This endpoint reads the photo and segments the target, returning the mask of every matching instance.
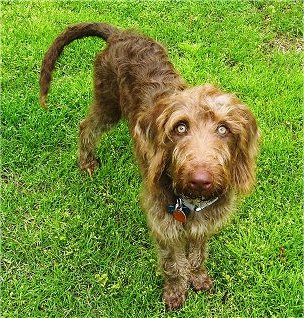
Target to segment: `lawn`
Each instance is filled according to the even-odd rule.
[[[301,54],[303,47],[301,29],[302,5],[301,1],[118,1],[64,1],[2,1],[1,69],[2,153],[2,293],[1,317],[119,317],[302,317],[302,234],[301,230],[302,172],[302,87]],[[92,180],[79,171],[76,163],[78,124],[85,115],[92,96],[92,64],[95,54],[105,45],[101,39],[89,38],[71,43],[58,62],[49,98],[49,112],[40,109],[38,101],[38,76],[43,55],[54,38],[69,24],[82,21],[105,21],[124,28],[134,28],[160,41],[167,47],[171,61],[191,86],[209,82],[236,93],[252,110],[256,116],[263,136],[258,165],[258,175],[256,189],[252,195],[243,199],[230,224],[211,240],[207,266],[216,283],[212,293],[190,293],[185,306],[179,312],[167,313],[161,300],[162,277],[158,274],[156,253],[139,204],[140,175],[132,152],[132,145],[126,124],[122,122],[102,139],[98,152],[103,164]]]

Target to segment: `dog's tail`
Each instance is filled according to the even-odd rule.
[[[66,30],[57,37],[46,53],[43,60],[41,68],[40,77],[40,103],[42,107],[47,108],[46,101],[47,95],[49,90],[50,84],[52,77],[52,72],[55,66],[56,61],[62,52],[65,46],[77,39],[90,36],[96,36],[101,38],[107,41],[110,36],[118,31],[118,29],[108,24],[102,23],[82,23],[78,24],[69,26]]]

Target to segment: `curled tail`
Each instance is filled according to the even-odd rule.
[[[46,53],[43,60],[41,68],[40,77],[40,104],[45,108],[47,108],[46,104],[46,100],[49,89],[52,76],[52,72],[55,66],[56,61],[62,52],[65,46],[77,39],[90,36],[96,36],[101,38],[106,41],[114,32],[118,32],[116,28],[108,24],[102,23],[82,23],[78,24],[69,26],[66,30],[57,37]]]

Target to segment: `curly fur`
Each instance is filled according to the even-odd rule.
[[[142,203],[152,234],[158,246],[160,264],[164,277],[164,286],[163,299],[169,309],[177,309],[184,303],[188,289],[191,285],[196,291],[208,289],[212,286],[212,281],[203,265],[207,254],[206,249],[208,238],[224,225],[233,208],[235,195],[249,192],[255,182],[255,163],[258,150],[259,134],[255,119],[250,110],[233,95],[226,93],[211,85],[205,85],[189,88],[176,71],[168,59],[165,49],[153,40],[129,31],[121,31],[109,25],[100,23],[81,23],[68,28],[54,42],[46,54],[42,65],[40,81],[41,92],[40,101],[45,106],[53,69],[56,61],[65,46],[72,41],[87,36],[99,36],[108,42],[107,48],[96,57],[94,72],[94,100],[87,116],[80,124],[79,145],[79,163],[81,168],[92,174],[98,165],[95,150],[101,134],[118,122],[121,117],[126,117],[134,143],[135,153],[140,167],[143,180]],[[219,196],[219,200],[201,212],[191,212],[184,224],[177,221],[167,211],[167,206],[175,201],[177,194],[193,199]],[[219,126],[224,126],[224,135],[219,133]],[[184,125],[180,132],[176,129],[180,125]]]

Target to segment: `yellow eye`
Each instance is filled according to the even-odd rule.
[[[225,136],[228,132],[228,128],[226,126],[222,125],[220,125],[217,129],[218,134],[221,136]]]
[[[175,128],[175,132],[180,135],[182,135],[186,133],[187,133],[188,129],[187,125],[185,123],[181,122],[182,123],[177,124]]]

